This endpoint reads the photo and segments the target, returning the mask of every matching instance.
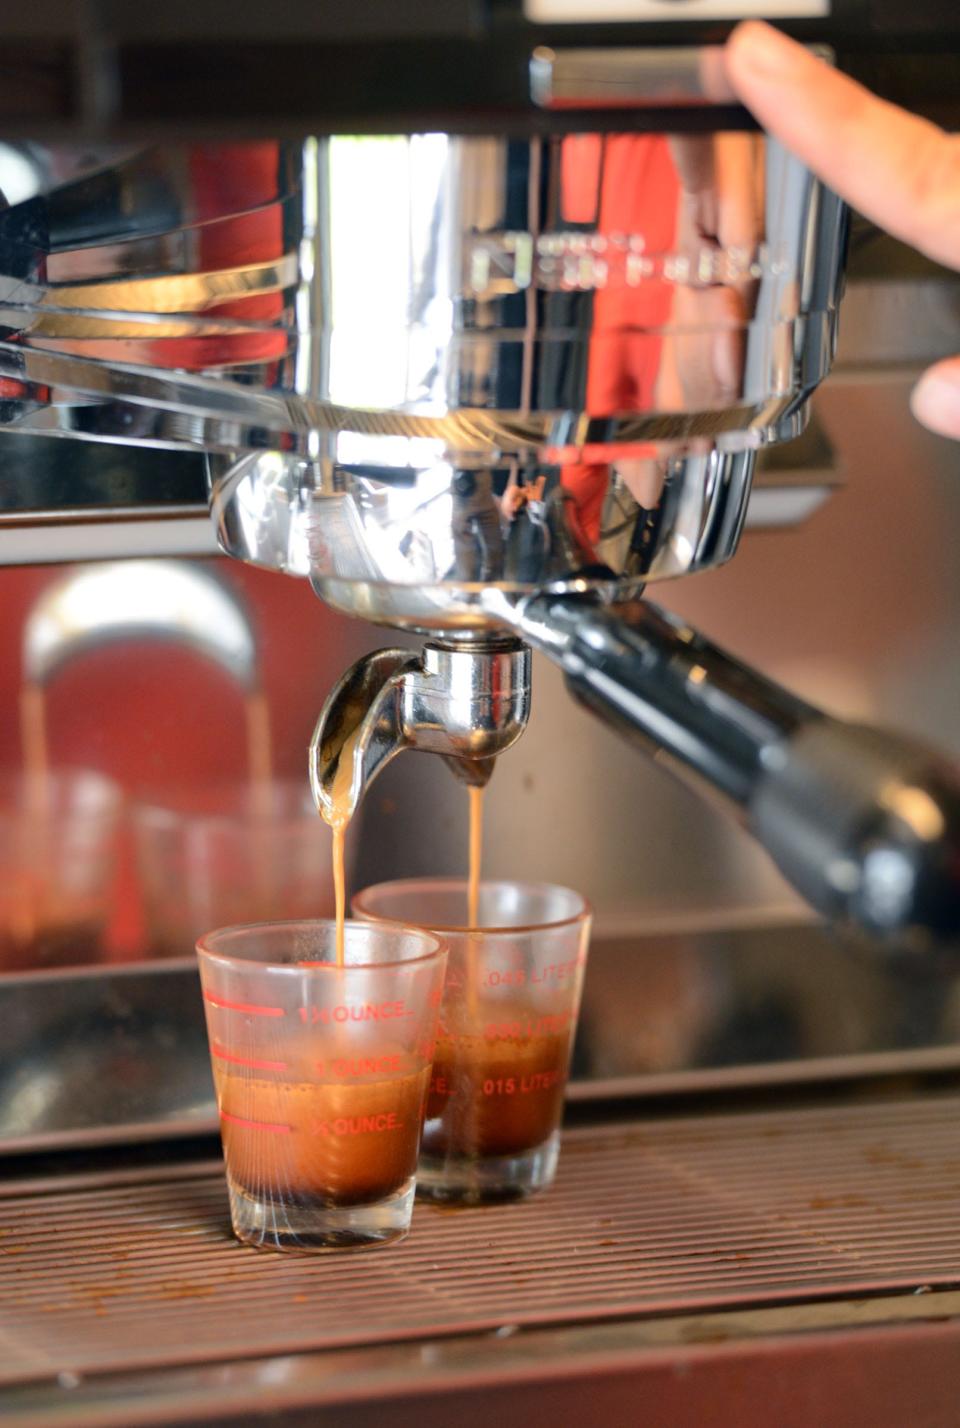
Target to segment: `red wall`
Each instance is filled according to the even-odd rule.
[[[192,789],[242,780],[245,774],[245,730],[240,691],[219,668],[192,651],[153,642],[110,646],[73,661],[52,679],[48,696],[48,732],[53,763],[94,768],[119,782],[131,797],[175,797],[178,786]],[[271,712],[275,770],[279,777],[306,779],[306,747],[326,691],[370,640],[370,628],[335,615],[320,603],[306,582],[219,559],[204,561],[247,605],[261,654],[262,674]],[[0,568],[0,769],[17,769],[21,762],[18,716],[23,621],[34,600],[46,586],[63,575],[64,567]],[[129,946],[138,931],[135,887],[126,873],[119,891],[114,943]]]

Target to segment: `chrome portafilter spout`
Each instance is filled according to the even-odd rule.
[[[420,653],[387,648],[362,657],[343,676],[325,702],[312,737],[309,756],[311,787],[318,808],[329,823],[345,823],[353,815],[369,785],[390,760],[404,750],[411,749],[440,754],[464,782],[481,787],[489,781],[496,758],[517,740],[528,722],[530,705],[530,650],[510,638],[465,642],[429,642]]]
[[[595,599],[544,595],[528,600],[517,609],[516,631],[562,666],[574,695],[620,734],[665,762],[689,782],[720,791],[795,888],[823,915],[908,947],[960,937],[960,774],[948,761],[920,743],[898,734],[834,719],[739,662],[674,617],[641,600],[607,607]]]

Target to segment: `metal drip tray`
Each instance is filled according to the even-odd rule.
[[[960,1095],[942,1093],[917,1099],[597,1126],[566,1133],[557,1184],[543,1196],[512,1206],[454,1212],[418,1205],[410,1238],[395,1250],[358,1255],[284,1257],[242,1249],[229,1235],[224,1182],[215,1163],[48,1179],[0,1189],[0,1391],[11,1422],[61,1422],[60,1411],[136,1370],[147,1374],[321,1351],[371,1349],[480,1336],[488,1343],[540,1330],[643,1322],[673,1316],[906,1292],[960,1284]],[[115,1422],[168,1421],[135,1417],[130,1406]]]

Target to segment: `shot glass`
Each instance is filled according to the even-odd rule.
[[[32,780],[23,775],[5,775],[0,783],[0,970],[8,971],[84,965],[101,960],[106,950],[106,935],[113,909],[113,896],[123,798],[118,787],[90,770],[62,770]]]
[[[347,923],[343,966],[337,966],[333,922],[292,921],[249,925],[210,932],[199,940],[197,949],[235,1235],[246,1244],[281,1250],[327,1250],[381,1244],[403,1237],[410,1224],[419,1144],[447,954],[439,937],[417,929]]]
[[[467,883],[463,880],[401,880],[368,888],[352,900],[353,915],[379,925],[394,921],[435,931],[447,943],[449,959],[418,1169],[418,1188],[428,1199],[464,1203],[516,1198],[547,1186],[555,1174],[559,1151],[559,1128],[587,955],[591,918],[589,907],[581,896],[567,888],[502,881],[481,884],[478,928],[467,927]]]
[[[146,954],[155,958],[189,957],[198,937],[210,928],[283,919],[309,920],[331,916],[334,910],[330,829],[317,814],[307,783],[275,782],[260,791],[242,787],[206,790],[197,806],[141,804],[132,811],[138,873],[143,905]]]

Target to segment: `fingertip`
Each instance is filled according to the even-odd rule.
[[[725,67],[729,79],[734,82],[741,76],[745,68],[749,71],[749,60],[753,31],[758,27],[764,26],[764,21],[746,20],[738,23],[728,36],[723,52]]]
[[[727,48],[730,53],[739,53],[752,44],[754,37],[758,37],[761,43],[766,33],[771,31],[775,28],[761,19],[746,19],[738,22],[733,29],[727,39]]]
[[[780,79],[805,57],[803,49],[776,28],[761,20],[751,19],[740,22],[730,34],[726,47],[728,72],[730,76],[748,82],[752,79]]]
[[[918,421],[936,434],[960,440],[960,359],[949,359],[928,370],[913,389],[910,402],[912,412]]]

